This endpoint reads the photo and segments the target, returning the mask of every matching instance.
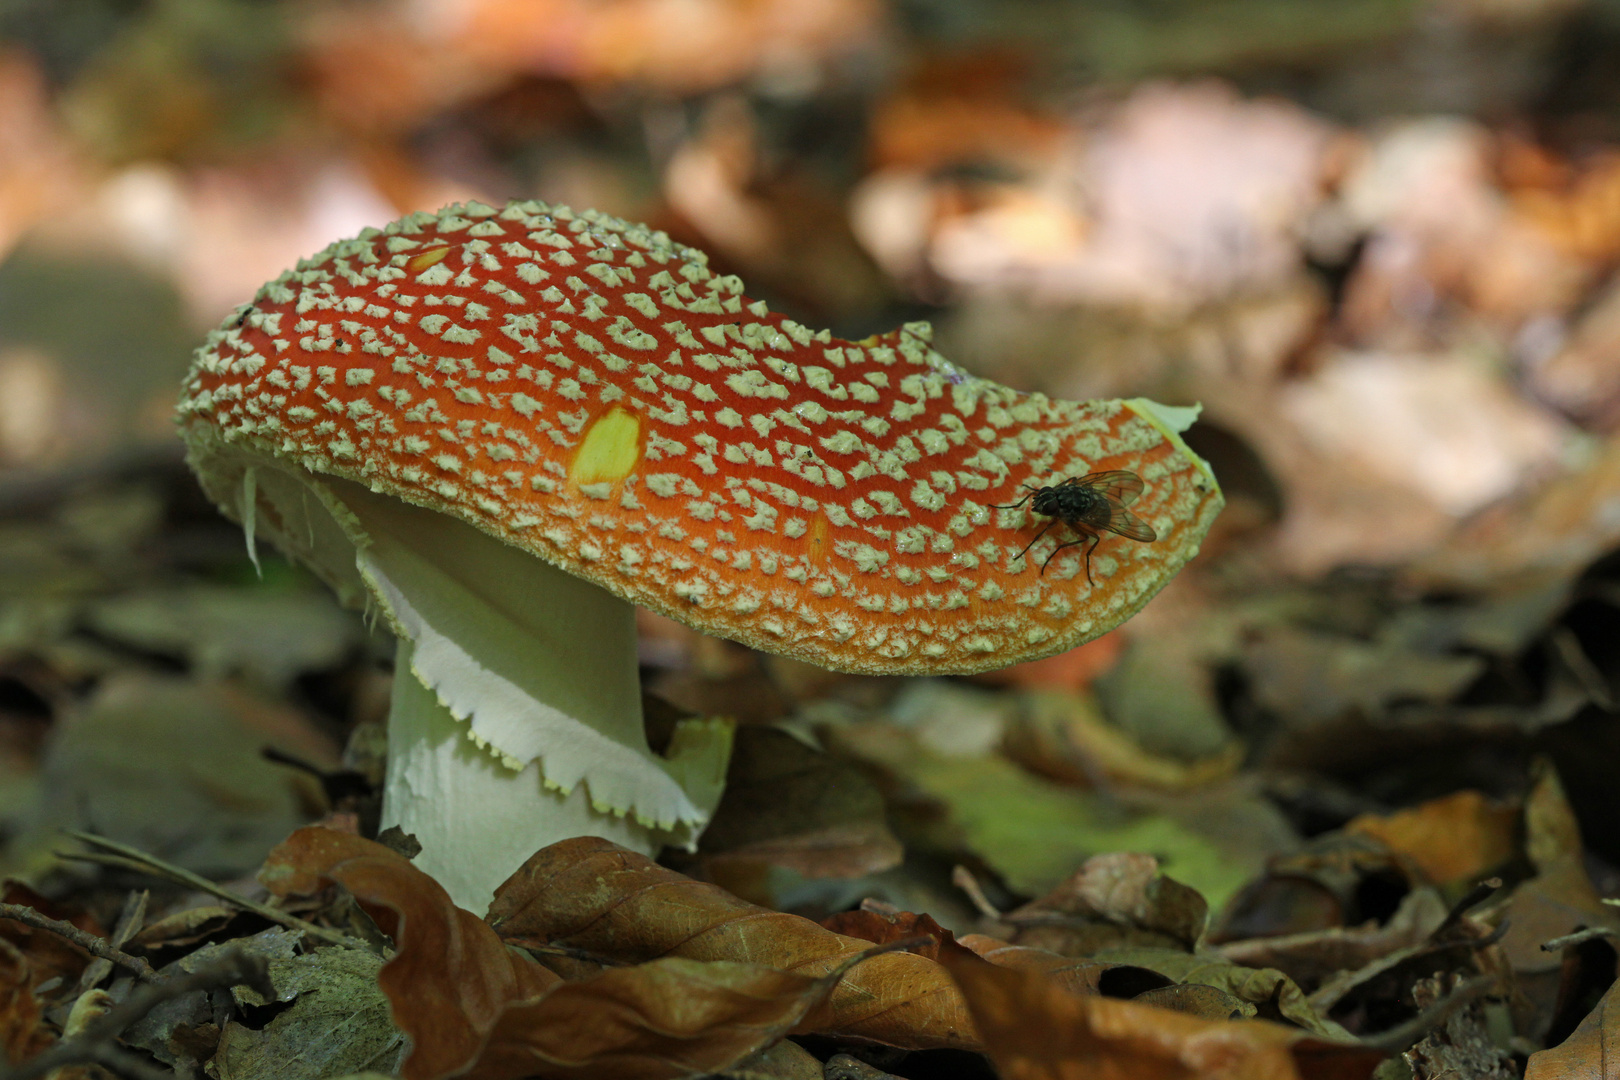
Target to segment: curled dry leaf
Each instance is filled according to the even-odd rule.
[[[501,1015],[469,1080],[516,1080],[535,1076],[589,1080],[674,1078],[714,1073],[730,1067],[776,1043],[818,1006],[850,968],[866,959],[859,952],[818,978],[750,964],[666,957],[633,967],[608,969],[586,981],[563,983],[538,1001],[514,1004]]]
[[[958,983],[1002,1080],[1297,1080],[1302,1076],[1357,1080],[1369,1077],[1384,1054],[1357,1045],[1328,1043],[1283,1025],[1253,1020],[1211,1020],[1135,1002],[1068,994],[1037,973],[1007,970],[951,950],[940,959]]]
[[[270,853],[259,879],[277,896],[309,895],[334,882],[349,890],[378,925],[395,940],[398,953],[382,970],[378,979],[393,1008],[395,1023],[412,1038],[413,1049],[403,1068],[406,1080],[419,1080],[450,1075],[472,1064],[509,1003],[535,998],[560,980],[555,974],[510,950],[477,916],[453,905],[443,887],[400,855],[373,841],[323,828],[300,828]]]
[[[309,894],[333,882],[344,886],[395,941],[398,953],[382,970],[378,980],[390,1003],[396,1024],[412,1037],[413,1049],[402,1070],[405,1080],[466,1076],[471,1080],[519,1080],[524,1077],[661,1080],[722,1071],[767,1048],[801,1024],[869,950],[855,948],[811,975],[752,964],[663,957],[638,966],[608,969],[580,981],[566,982],[504,943],[487,924],[452,904],[443,888],[392,850],[350,834],[313,827],[300,830],[272,852],[261,878],[278,895]]]
[[[771,911],[743,901],[710,884],[693,881],[601,838],[581,837],[560,842],[539,851],[497,891],[488,918],[498,935],[511,944],[535,946],[566,946],[632,963],[668,956],[707,961],[746,959],[772,968],[820,976],[867,949],[867,942],[837,934],[799,916]],[[866,1038],[909,1049],[945,1047],[976,1048],[978,1043],[959,994],[935,961],[909,953],[888,953],[868,960],[837,984],[826,1005],[807,1018],[803,1029],[842,1036]]]

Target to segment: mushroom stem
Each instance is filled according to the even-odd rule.
[[[600,813],[591,807],[584,783],[565,794],[543,784],[537,760],[517,770],[468,737],[467,722],[457,719],[411,670],[412,643],[400,638],[396,651],[396,668],[388,730],[389,751],[382,826],[398,825],[423,845],[415,863],[444,886],[458,905],[478,913],[487,909],[494,890],[534,852],[554,842],[579,835],[598,835],[635,850],[653,854],[661,844],[654,830],[628,817]]]
[[[400,826],[423,844],[417,864],[441,882],[458,905],[482,914],[496,888],[539,848],[568,837],[593,834],[651,854],[662,844],[693,844],[722,794],[732,735],[729,720],[696,719],[679,724],[663,757],[650,750],[643,728],[633,604],[454,518],[378,493],[361,483],[256,458],[223,448],[195,448],[192,460],[209,491],[237,517],[325,579],[346,602],[379,614],[398,639],[382,824]]]
[[[358,527],[355,566],[399,637],[382,824],[398,824],[423,844],[418,863],[470,911],[484,912],[494,889],[538,849],[563,838],[594,834],[651,854],[664,842],[690,843],[719,799],[729,733],[698,722],[711,739],[686,737],[673,744],[720,768],[712,783],[691,783],[692,762],[658,758],[646,743],[641,708],[633,605],[580,578],[535,560],[459,521],[339,480],[330,489]]]

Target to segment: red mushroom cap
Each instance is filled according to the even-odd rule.
[[[1098,636],[1134,613],[1192,556],[1223,501],[1213,477],[1148,402],[1061,402],[967,375],[931,350],[926,323],[854,343],[812,331],[745,298],[738,278],[711,274],[702,253],[607,215],[524,201],[499,211],[476,203],[413,215],[332,246],[262,288],[252,304],[213,333],[196,357],[180,402],[182,432],[198,462],[225,445],[336,476],[450,515],[618,594],[704,631],[847,672],[925,674],[974,672],[1052,654]],[[1056,543],[1076,538],[1059,524],[1022,559],[1017,556],[1048,520],[1023,509],[992,510],[1063,478],[1118,468],[1138,473],[1147,489],[1130,509],[1158,534],[1150,544],[1104,534],[1087,574],[1080,546],[1041,565]],[[216,501],[229,508],[239,476],[198,468]]]

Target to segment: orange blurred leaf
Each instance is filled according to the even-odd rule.
[[[537,71],[585,81],[632,81],[677,94],[694,92],[737,80],[768,66],[772,58],[792,56],[808,64],[827,54],[839,52],[868,37],[879,22],[880,6],[868,0],[637,0],[608,4],[579,0],[473,0],[432,6],[455,9],[449,32],[437,36],[442,45],[488,67]]]
[[[1387,815],[1362,814],[1348,823],[1347,829],[1377,838],[1394,851],[1409,858],[1436,886],[1480,876],[1514,855],[1517,808],[1490,800],[1478,791],[1464,790]]]
[[[503,940],[523,946],[566,946],[632,963],[668,956],[709,961],[747,960],[776,969],[820,976],[868,948],[867,942],[837,934],[801,917],[767,910],[739,899],[710,884],[693,881],[601,838],[583,837],[559,842],[537,853],[497,891],[487,918]],[[932,959],[903,952],[876,956],[855,969],[834,989],[826,1006],[808,1017],[802,1029],[874,1040],[909,1049],[978,1046],[962,1000],[946,974]]]
[[[1040,974],[1003,969],[956,951],[946,951],[940,960],[958,983],[1002,1080],[1303,1080],[1365,1080],[1385,1055],[1359,1046],[1328,1044],[1289,1027],[1263,1021],[1211,1020],[1135,1002],[1069,994]]]
[[[1045,688],[1077,690],[1087,686],[1097,677],[1110,669],[1122,653],[1125,643],[1123,633],[1115,630],[1073,649],[1038,660],[1026,662],[975,677],[979,681],[992,685],[1011,685],[1029,688]]]

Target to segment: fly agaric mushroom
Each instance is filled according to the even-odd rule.
[[[1048,655],[1096,638],[1134,613],[1192,556],[1222,502],[1212,474],[1178,437],[1197,413],[1140,400],[1072,403],[1017,392],[963,372],[931,350],[926,323],[853,343],[810,330],[745,299],[738,278],[711,274],[702,253],[610,216],[521,201],[499,210],[475,203],[410,216],[334,245],[268,284],[199,349],[183,389],[179,425],[201,484],[227,515],[313,569],[349,604],[379,611],[399,638],[383,818],[421,840],[420,862],[461,904],[481,911],[493,889],[539,847],[569,835],[598,834],[642,850],[694,840],[721,795],[731,728],[718,720],[687,721],[663,758],[650,751],[642,730],[632,605],[641,604],[706,632],[838,670],[890,674],[974,673]],[[1147,488],[1131,509],[1158,534],[1151,544],[1109,538],[1093,554],[1089,584],[1077,549],[1038,572],[1063,529],[1019,555],[1043,520],[1023,508],[993,510],[1031,486],[1110,468],[1135,471]]]

